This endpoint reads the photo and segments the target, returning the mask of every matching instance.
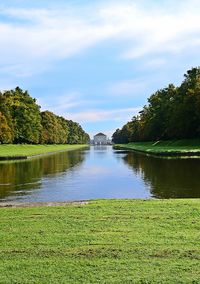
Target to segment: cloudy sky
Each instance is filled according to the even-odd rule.
[[[199,19],[200,9],[200,0],[135,0],[130,1],[77,0],[0,0],[0,89],[4,90],[19,86],[23,89],[27,89],[31,95],[36,98],[43,110],[48,109],[69,119],[79,122],[91,136],[100,131],[110,136],[116,128],[120,127],[141,109],[151,94],[158,89],[166,86],[170,83],[179,84],[183,79],[183,74],[193,66],[200,66],[200,23]]]

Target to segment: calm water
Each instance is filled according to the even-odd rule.
[[[34,202],[57,201],[78,200],[102,198],[187,198],[185,197],[195,198],[200,197],[200,159],[171,159],[157,158],[131,152],[113,150],[111,146],[101,146],[88,149],[65,152],[24,161],[0,162],[0,202]]]

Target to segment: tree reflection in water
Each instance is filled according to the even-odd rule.
[[[79,200],[101,198],[149,198],[153,197],[158,198],[200,198],[200,159],[169,159],[152,157],[132,152],[113,150],[112,147],[92,147],[88,150],[80,150],[68,152],[64,152],[24,161],[4,162],[0,163],[0,201],[17,201],[21,202]]]
[[[185,159],[177,158],[173,158],[169,159],[144,155],[139,153],[130,152],[123,157],[125,164],[129,166],[134,172],[134,174],[141,176],[145,183],[150,189],[152,196],[156,198],[200,198],[200,158],[189,158]]]
[[[68,170],[78,166],[84,161],[86,151],[77,150],[75,151],[62,152],[55,154],[46,156],[42,156],[38,158],[34,158],[29,160],[20,161],[0,162],[0,200],[3,200],[5,197],[15,195],[26,195],[30,190],[39,189],[42,184],[42,180],[44,177],[53,178],[59,174],[64,174]]]

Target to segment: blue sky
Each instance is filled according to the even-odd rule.
[[[48,109],[69,119],[79,122],[88,133],[92,136],[98,132],[104,132],[109,136],[126,122],[142,108],[147,102],[147,98],[156,90],[166,86],[170,83],[179,84],[183,79],[183,74],[193,66],[199,66],[200,30],[199,14],[200,10],[200,1],[195,0],[169,1],[160,0],[122,1],[106,1],[76,0],[72,1],[56,0],[0,0],[0,90],[13,88],[17,86],[29,90],[30,95],[36,98],[43,110]]]

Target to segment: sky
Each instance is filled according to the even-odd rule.
[[[112,133],[137,114],[147,102],[148,97],[158,89],[166,87],[169,83],[180,84],[183,80],[183,75],[189,69],[200,65],[200,23],[199,19],[200,9],[200,0],[194,0],[131,0],[116,1],[105,0],[67,0],[0,0],[0,90],[14,89],[17,85],[24,90],[28,90],[30,95],[36,99],[42,110],[48,110],[78,122],[91,137],[100,131],[111,137]]]

